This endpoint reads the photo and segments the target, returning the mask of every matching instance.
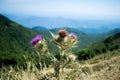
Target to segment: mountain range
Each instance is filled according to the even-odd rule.
[[[31,16],[27,17],[23,16],[23,17],[20,16],[6,15],[8,17],[12,20],[13,20],[18,23],[27,27],[30,27],[31,28],[35,26],[43,26],[49,29],[56,28],[64,27],[68,27],[75,28],[86,33],[96,34],[105,33],[115,28],[120,28],[120,22],[118,21],[98,20],[79,20],[71,19],[60,17],[41,17]]]
[[[39,34],[41,34],[46,40],[48,44],[48,48],[49,48],[51,53],[55,54],[58,53],[56,46],[51,42],[52,38],[49,32],[50,31],[54,33],[55,35],[59,29],[62,29],[60,28],[48,29],[44,27],[38,26],[36,26],[31,29],[25,27],[13,21],[2,15],[0,15],[0,64],[2,65],[3,63],[6,64],[22,62],[23,58],[23,55],[27,55],[33,52],[33,49],[29,42],[30,42],[31,39],[35,36]],[[80,30],[73,28],[65,27],[65,29],[69,32],[74,32],[78,37],[78,43],[77,45],[78,47],[74,49],[74,52],[86,47],[94,43],[102,40],[107,38],[107,37],[111,36],[120,32],[120,29],[115,29],[106,33],[102,34],[90,34],[83,32],[80,31]],[[52,49],[51,47],[52,45]]]

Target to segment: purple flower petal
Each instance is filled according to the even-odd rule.
[[[42,36],[40,35],[38,35],[35,37],[30,41],[31,45],[35,46],[34,45],[39,41],[42,40]]]
[[[77,37],[77,35],[75,33],[71,33],[68,35],[74,39],[78,38]]]

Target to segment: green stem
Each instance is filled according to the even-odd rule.
[[[60,58],[58,62],[55,64],[58,66],[55,66],[55,73],[56,71],[55,75],[56,73],[56,78],[59,80],[60,80],[59,77],[60,73],[60,69],[62,69],[61,64],[62,66],[62,57],[64,53],[64,50],[60,49]]]

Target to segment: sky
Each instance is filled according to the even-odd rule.
[[[51,17],[60,17],[76,19],[120,19],[120,0],[0,0],[0,13],[3,14],[10,14],[18,16],[35,16],[42,17],[40,16]]]

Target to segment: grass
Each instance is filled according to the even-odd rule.
[[[120,78],[120,50],[117,50],[104,54],[98,56],[89,60],[87,60],[81,63],[81,62],[76,61],[69,64],[64,68],[61,70],[60,71],[59,79],[62,80],[119,80]],[[54,74],[55,76],[53,67],[51,64],[49,67],[45,67],[42,69],[38,69],[34,64],[29,61],[27,63],[27,69],[25,69],[17,67],[10,67],[12,66],[6,67],[2,67],[0,71],[0,80],[59,80],[54,76]]]

